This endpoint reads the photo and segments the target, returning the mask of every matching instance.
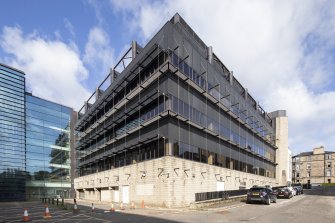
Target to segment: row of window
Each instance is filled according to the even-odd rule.
[[[60,119],[59,120],[57,123],[43,120],[37,118],[33,118],[29,116],[26,117],[26,122],[30,124],[32,124],[36,126],[41,126],[50,128],[63,129],[67,129],[69,128],[69,124],[70,120]]]
[[[18,92],[14,90],[11,90],[7,88],[0,86],[0,94],[6,97],[7,98],[13,99],[12,98],[20,101],[24,101],[24,92]]]
[[[110,135],[108,135],[100,140],[91,144],[89,148],[85,149],[87,152],[91,151],[109,141],[116,137],[120,136],[139,126],[145,122],[151,119],[161,113],[165,110],[164,102],[161,102],[161,103],[155,106],[149,106],[149,110],[145,110],[141,113],[140,117],[129,119],[128,120],[130,121],[123,122],[114,128],[114,132]]]
[[[230,169],[241,171],[268,177],[275,177],[274,166],[266,165],[262,162],[258,160],[254,157],[251,158],[249,163],[236,159],[231,158],[233,157],[223,155],[224,152],[220,153],[216,153],[212,151],[202,148],[181,142],[175,142],[173,145],[173,155],[182,158],[194,161],[205,163],[212,165],[223,167]],[[227,148],[222,147],[223,149]]]
[[[53,182],[70,182],[70,174],[69,169],[59,168],[49,167],[47,166],[43,167],[39,167],[27,165],[27,170],[26,179],[29,180],[34,181],[34,180],[38,181]]]
[[[17,78],[17,76],[13,77],[14,76],[9,73],[9,72],[1,70],[1,66],[0,69],[0,77],[1,79],[5,79],[17,84],[22,85],[20,86],[24,86],[25,84],[25,82],[23,78]]]
[[[23,81],[22,83],[17,83],[11,79],[12,80],[9,80],[6,78],[0,76],[0,85],[3,86],[13,89],[20,89],[17,91],[24,92],[25,89]]]
[[[70,120],[70,112],[68,113],[63,112],[55,110],[52,109],[54,108],[50,108],[35,104],[27,101],[26,103],[27,111],[28,112],[34,117],[36,117],[43,120],[48,120],[55,116],[56,120]],[[58,107],[60,107],[59,109],[61,108],[60,104]],[[27,99],[29,98],[28,96]]]
[[[198,75],[196,71],[183,60],[180,59],[177,55],[173,53],[172,56],[172,63],[176,66],[185,74],[199,86],[219,101],[222,101],[225,106],[232,109],[232,111],[235,115],[239,117],[257,131],[260,135],[265,136],[267,130],[263,130],[261,126],[265,127],[265,125],[260,123],[264,121],[269,121],[268,125],[271,125],[271,120],[265,120],[265,119],[254,121],[248,117],[247,112],[244,108],[240,109],[239,106],[240,103],[232,104],[233,103],[228,100],[228,97],[224,97],[215,87],[215,84],[212,84],[208,82],[205,78],[200,75]],[[238,99],[235,100],[238,101]]]
[[[0,94],[0,98],[1,100],[6,102],[6,101],[10,103],[11,102],[13,103],[14,102],[18,104],[24,105],[24,98],[22,97],[12,97],[11,93],[10,95],[8,94]]]
[[[332,176],[332,174],[331,170],[326,170],[325,172],[325,176],[330,177],[328,176]],[[306,177],[311,177],[311,173],[309,170],[306,174]],[[296,177],[298,178],[303,177],[299,174],[301,173],[296,173]]]
[[[303,160],[304,159],[300,159],[304,157],[295,157],[294,159],[293,157],[293,162],[299,162]],[[326,160],[332,159],[332,154],[325,154],[324,156]],[[306,156],[306,159],[305,160],[310,162],[311,160],[312,162],[312,156]]]
[[[0,66],[0,73],[4,73],[10,76],[19,80],[23,80],[23,82],[25,78],[24,77],[24,73],[19,72],[14,70],[1,65]]]
[[[44,164],[48,165],[52,164],[63,165],[69,166],[70,164],[69,152],[65,151],[60,151],[57,155],[56,157],[50,157],[50,154],[46,154],[36,153],[29,152],[26,157],[27,163],[27,164],[31,165],[32,162],[35,166],[44,166]]]
[[[131,81],[121,90],[111,99],[108,102],[104,107],[104,109],[102,109],[94,116],[92,118],[87,124],[85,124],[84,128],[79,131],[84,131],[92,125],[101,117],[121,101],[125,96],[131,92],[136,88],[143,83],[157,70],[159,66],[165,62],[165,54],[161,54],[154,59],[153,59],[151,63],[145,68],[139,72],[135,78]],[[78,118],[80,119],[81,118],[81,114],[79,112]]]
[[[65,147],[69,142],[69,133],[63,132],[64,133],[59,132],[55,134],[52,134],[52,135],[40,132],[31,131],[30,129],[27,129],[26,137],[28,138],[35,139],[43,141],[56,142],[56,140],[65,142],[63,144],[65,145],[59,145]],[[66,142],[68,143],[65,143]]]
[[[7,83],[9,82],[9,83],[11,82],[1,79],[0,80],[0,85],[2,89],[3,87],[3,90],[8,91],[14,92],[15,94],[19,95],[24,94],[25,91],[24,86],[20,85],[15,86]]]
[[[274,162],[275,160],[275,154],[274,150],[265,145],[265,144],[256,138],[252,136],[246,132],[244,136],[242,136],[238,133],[218,122],[215,121],[211,118],[176,97],[171,96],[172,104],[172,110],[190,120],[198,124],[203,127],[206,127],[210,130],[240,145],[241,147],[249,149]]]
[[[27,95],[26,96],[26,102],[33,107],[27,106],[27,107],[38,112],[53,115],[59,117],[65,118],[69,119],[72,111],[72,109],[62,105],[52,102],[42,99],[33,96]]]
[[[110,169],[121,167],[132,164],[144,161],[158,158],[164,156],[164,140],[158,140],[153,142],[137,147],[129,151],[125,151],[116,155],[115,155],[110,158],[100,161],[97,163],[86,166],[80,168],[80,176],[86,175]]]
[[[60,127],[65,127],[69,124],[69,120],[70,120],[69,114],[61,113],[61,116],[56,116],[59,114],[52,115],[46,114],[39,111],[33,110],[31,110],[29,106],[27,106],[26,113],[26,115],[32,118],[40,120],[40,121],[53,123],[56,125],[60,125]]]

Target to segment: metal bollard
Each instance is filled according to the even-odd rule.
[[[54,198],[52,198],[52,203],[54,206]]]
[[[64,206],[64,198],[62,198],[62,206]]]
[[[57,197],[57,207],[59,203],[59,199]]]

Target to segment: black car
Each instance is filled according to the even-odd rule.
[[[296,192],[296,195],[300,195],[303,194],[303,188],[300,186],[293,186],[293,188]]]
[[[270,205],[271,202],[275,203],[277,202],[277,198],[276,194],[272,191],[272,189],[264,187],[254,187],[250,188],[247,194],[247,199],[246,203],[259,202],[269,205]]]
[[[292,198],[293,196],[292,191],[291,191],[286,187],[284,188],[277,189],[277,197],[279,198],[283,197],[284,198]]]

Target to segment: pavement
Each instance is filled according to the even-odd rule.
[[[306,190],[304,195],[296,196],[290,199],[278,199],[278,202],[270,205],[256,204],[247,204],[242,201],[237,201],[200,209],[196,210],[191,210],[187,208],[170,209],[155,207],[147,207],[143,209],[138,207],[131,209],[127,206],[125,210],[117,210],[114,212],[110,212],[110,204],[101,202],[94,204],[95,208],[95,212],[91,212],[91,202],[78,200],[79,213],[73,213],[72,209],[73,205],[73,201],[68,199],[65,203],[69,206],[67,210],[56,206],[49,206],[52,219],[43,219],[43,214],[45,210],[45,206],[40,202],[20,202],[0,203],[0,223],[5,222],[21,222],[23,215],[23,208],[28,208],[29,217],[35,222],[73,222],[77,223],[82,222],[92,223],[107,222],[129,222],[158,223],[205,222],[215,223],[222,222],[253,222],[261,223],[265,222],[274,223],[301,223],[317,222],[324,223],[335,223],[335,190],[320,189]]]

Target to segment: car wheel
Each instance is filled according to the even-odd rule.
[[[270,205],[271,201],[270,197],[268,197],[266,201],[266,204],[269,205]]]

